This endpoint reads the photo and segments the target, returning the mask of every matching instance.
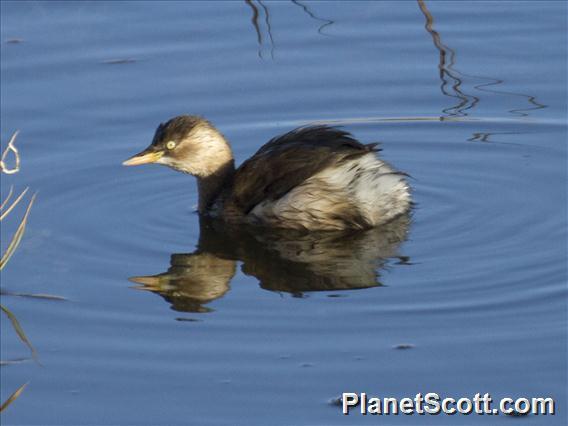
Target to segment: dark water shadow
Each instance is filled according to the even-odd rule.
[[[273,34],[273,30],[271,22],[271,14],[266,2],[259,0],[244,0],[245,4],[252,10],[251,22],[255,32],[258,46],[258,57],[263,60],[267,59],[268,55],[270,59],[274,60],[275,56],[276,45]],[[291,3],[299,7],[313,20],[321,23],[317,30],[318,34],[325,36],[330,36],[322,30],[336,23],[335,21],[319,17],[304,3],[296,0],[291,0]]]
[[[474,132],[471,138],[468,138],[467,141],[474,142],[493,142],[495,141],[489,139],[496,135],[519,135],[524,133],[522,132]],[[504,143],[502,142],[498,142],[502,144]],[[520,145],[518,144],[512,144],[515,145]]]
[[[255,277],[259,282],[260,287],[270,291],[287,293],[300,298],[308,292],[353,290],[381,286],[379,270],[387,267],[389,259],[395,258],[398,264],[408,264],[408,257],[398,255],[399,246],[406,238],[410,224],[410,216],[403,216],[386,225],[363,232],[303,232],[287,230],[271,230],[245,226],[234,227],[209,218],[200,218],[200,238],[195,252],[183,254],[172,254],[168,268],[165,272],[156,275],[132,277],[131,281],[139,285],[134,288],[150,291],[160,295],[170,304],[173,310],[189,312],[207,312],[212,310],[205,305],[225,295],[230,289],[230,283],[236,272],[237,262],[242,262],[241,269],[244,274]]]
[[[488,82],[473,86],[477,90],[489,93],[521,97],[526,99],[528,103],[532,105],[531,107],[512,109],[508,111],[512,114],[523,117],[529,116],[529,112],[532,111],[546,108],[548,106],[537,101],[536,97],[531,95],[501,90],[497,90],[489,87],[498,85],[504,83],[504,80],[482,76],[471,76],[461,73],[462,75],[470,77],[488,80]]]
[[[441,84],[440,88],[442,93],[448,97],[457,99],[458,103],[454,106],[443,109],[442,112],[449,116],[467,116],[466,111],[473,108],[479,101],[478,97],[464,93],[461,87],[463,82],[458,76],[454,68],[456,60],[456,54],[454,50],[444,44],[438,31],[434,30],[434,19],[423,0],[417,0],[420,9],[426,18],[425,28],[432,38],[434,44],[439,53],[439,60],[438,67]]]
[[[481,80],[484,82],[473,85],[473,88],[479,91],[487,93],[524,98],[531,106],[523,108],[515,108],[507,111],[511,114],[523,117],[528,116],[530,111],[546,108],[547,106],[537,101],[536,96],[502,90],[498,90],[493,87],[504,83],[504,80],[486,76],[474,75],[465,73],[455,68],[456,60],[456,51],[443,43],[441,36],[434,28],[434,17],[428,9],[424,0],[417,0],[420,9],[426,19],[425,28],[432,38],[434,44],[439,53],[439,61],[438,66],[441,83],[440,89],[445,96],[456,99],[458,103],[441,111],[448,117],[463,117],[468,115],[468,110],[472,110],[477,106],[481,99],[477,96],[466,93],[463,87],[464,77],[476,80]],[[443,115],[439,120],[444,120]],[[473,140],[479,139],[474,136]]]
[[[316,21],[323,22],[318,28],[317,32],[322,35],[328,36],[328,34],[323,32],[324,29],[334,24],[336,22],[333,20],[322,18],[318,16],[304,3],[297,0],[290,0],[295,5],[301,7],[304,12],[311,18]]]
[[[265,59],[264,54],[265,50],[263,33],[261,21],[259,19],[260,16],[259,5],[262,10],[264,15],[264,23],[268,37],[265,38],[269,43],[268,49],[270,54],[270,58],[274,60],[274,54],[275,46],[270,18],[270,13],[268,7],[260,0],[245,0],[245,3],[251,8],[252,12],[251,22],[257,36],[258,50],[258,57],[261,59]]]

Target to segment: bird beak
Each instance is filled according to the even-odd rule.
[[[143,151],[133,156],[127,160],[122,163],[125,166],[132,166],[145,164],[154,163],[158,162],[164,154],[163,151],[155,151],[150,147]]]
[[[162,274],[157,275],[143,276],[136,276],[128,278],[128,280],[139,285],[133,288],[140,290],[153,291],[158,291],[162,289],[162,280],[160,279]]]

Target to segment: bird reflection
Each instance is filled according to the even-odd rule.
[[[405,215],[381,227],[359,232],[308,232],[231,226],[210,218],[200,218],[200,238],[197,248],[193,253],[181,254],[172,254],[168,271],[155,275],[131,277],[131,281],[139,285],[134,288],[150,291],[160,295],[170,304],[173,310],[188,312],[208,312],[212,310],[205,305],[225,295],[230,290],[230,283],[235,274],[237,262],[242,262],[242,272],[257,279],[261,288],[272,291],[288,293],[296,297],[302,297],[308,292],[362,289],[380,286],[379,270],[386,267],[388,260],[394,258],[400,263],[408,263],[408,257],[398,255],[399,246],[406,238],[410,222],[409,216]]]
[[[160,295],[170,304],[173,310],[185,312],[208,312],[212,309],[202,306],[221,297],[230,289],[229,284],[236,271],[235,261],[218,257],[213,254],[204,252],[197,252],[189,254],[172,254],[170,260],[170,266],[166,272],[156,275],[133,277],[129,279],[138,284],[137,289],[150,291]]]

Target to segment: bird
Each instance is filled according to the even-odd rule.
[[[397,170],[378,157],[378,143],[363,144],[342,128],[325,125],[305,125],[271,139],[237,169],[229,142],[213,124],[201,116],[180,115],[158,125],[151,143],[147,148],[122,163],[125,167],[152,163],[161,164],[196,177],[198,190],[198,213],[238,225],[247,224],[264,227],[320,231],[363,230],[382,225],[409,211],[412,205],[411,190],[407,180],[408,174]]]

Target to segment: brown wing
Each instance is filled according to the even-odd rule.
[[[376,144],[364,145],[357,141],[347,132],[336,128],[325,126],[310,126],[296,129],[278,137],[272,139],[258,150],[251,158],[243,163],[236,171],[233,189],[230,199],[231,204],[246,214],[262,201],[278,199],[313,175],[330,166],[346,160],[356,158],[372,151],[377,151]]]

